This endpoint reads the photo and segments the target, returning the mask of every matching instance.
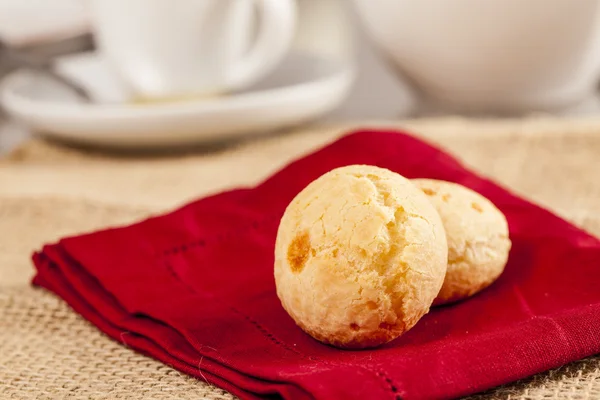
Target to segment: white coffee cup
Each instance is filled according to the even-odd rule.
[[[600,74],[600,0],[376,0],[355,0],[357,11],[374,41],[401,75],[413,83],[425,100],[442,108],[459,110],[520,112],[530,110],[551,110],[570,106],[594,95]]]
[[[137,97],[152,99],[187,97],[218,94],[242,88],[258,80],[270,72],[284,56],[291,45],[295,31],[296,5],[294,0],[91,0],[91,12],[97,46],[117,73]],[[254,21],[255,14],[259,17]]]

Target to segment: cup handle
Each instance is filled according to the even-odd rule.
[[[255,41],[245,56],[233,65],[228,74],[227,86],[233,89],[237,89],[252,83],[273,68],[280,60],[290,47],[295,34],[296,12],[296,0],[253,0],[257,7],[259,15],[259,26]]]

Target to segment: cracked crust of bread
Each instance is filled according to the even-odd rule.
[[[410,329],[429,309],[443,282],[447,262],[447,247],[444,230],[439,216],[424,194],[405,178],[391,171],[373,166],[355,165],[332,170],[311,183],[294,198],[287,208],[280,223],[275,247],[275,278],[278,295],[284,308],[302,329],[318,340],[338,347],[351,348],[373,347],[394,339]],[[298,260],[303,266],[298,268]]]
[[[417,179],[413,181],[428,197],[440,215],[445,228],[448,244],[448,269],[444,283],[433,305],[450,303],[467,298],[489,286],[501,275],[507,262],[511,245],[506,217],[489,200],[468,188],[454,183],[428,179]]]

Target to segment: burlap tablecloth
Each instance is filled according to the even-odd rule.
[[[0,162],[0,398],[171,399],[191,398],[232,399],[232,395],[201,381],[190,378],[105,337],[53,295],[29,285],[33,270],[29,259],[30,253],[44,243],[61,237],[110,225],[129,223],[148,215],[170,209],[196,197],[234,186],[254,184],[275,171],[291,159],[341,135],[347,127],[321,127],[302,130],[241,143],[201,148],[187,154],[161,156],[112,154],[67,148],[32,140]],[[539,116],[521,120],[495,120],[433,119],[390,124],[363,124],[406,127],[446,148],[473,167],[596,234],[600,232],[600,120],[562,120]],[[600,399],[600,356],[595,356],[474,397],[489,399]]]

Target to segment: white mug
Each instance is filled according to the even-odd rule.
[[[295,31],[296,5],[294,0],[91,0],[91,12],[97,46],[117,73],[130,88],[135,96],[148,99],[173,98],[218,94],[242,88],[258,80],[272,70],[283,57],[291,45]],[[259,18],[255,25],[253,20],[255,8]]]
[[[411,81],[426,101],[438,108],[459,111],[497,111],[518,112],[534,110],[552,110],[570,106],[594,95],[600,74],[600,0],[567,1],[561,0],[355,0],[357,11],[374,41],[383,51],[399,73]]]

